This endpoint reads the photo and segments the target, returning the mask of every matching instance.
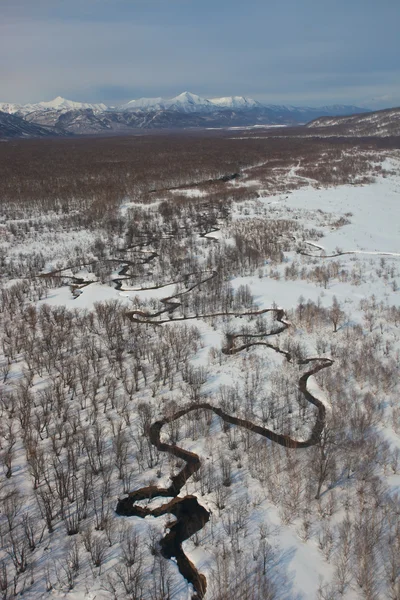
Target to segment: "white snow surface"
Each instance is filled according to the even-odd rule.
[[[400,176],[392,175],[385,178],[379,177],[374,184],[362,186],[343,186],[325,189],[317,189],[311,185],[292,192],[287,196],[262,197],[257,204],[279,218],[301,218],[312,223],[320,218],[320,211],[340,216],[352,213],[348,218],[350,223],[338,228],[321,227],[325,236],[319,241],[310,240],[310,252],[319,257],[324,248],[328,255],[338,247],[344,251],[357,251],[356,256],[347,255],[340,257],[344,265],[352,265],[355,260],[374,265],[382,253],[390,254],[388,260],[398,263],[400,254]],[[267,537],[280,556],[280,562],[288,571],[293,588],[290,597],[299,600],[315,600],[320,576],[329,581],[333,575],[333,564],[325,561],[314,537],[305,543],[300,539],[295,524],[283,525],[277,507],[264,497],[257,508],[251,507],[247,544],[252,545],[260,524],[267,523],[271,534]],[[259,308],[270,308],[274,303],[287,309],[295,307],[300,295],[330,307],[334,294],[354,320],[362,320],[358,306],[360,300],[374,293],[389,304],[399,305],[399,292],[382,286],[379,290],[373,280],[364,282],[356,287],[348,283],[333,282],[326,290],[308,281],[278,279],[255,275],[236,277],[230,281],[235,291],[242,285],[248,285]],[[137,287],[119,291],[111,286],[94,282],[82,288],[79,296],[75,299],[68,286],[49,290],[49,296],[39,302],[57,306],[64,305],[70,308],[92,309],[95,302],[117,299],[129,308],[133,297],[138,296],[141,301],[159,300],[172,295],[176,289],[175,284],[167,284],[155,289],[144,290]],[[244,355],[226,358],[220,367],[214,367],[213,376],[204,387],[211,399],[221,384],[230,385],[242,378],[241,361],[252,359]],[[220,349],[224,342],[224,332],[203,319],[194,319],[188,323],[197,326],[201,332],[203,345],[192,361],[194,366],[207,366],[211,348]],[[200,571],[207,576],[210,571],[213,542],[207,537],[196,547],[191,539],[184,543],[184,550]],[[74,600],[105,600],[109,597],[105,591],[84,582],[80,589],[74,589],[67,594],[53,590],[52,597]],[[132,518],[129,522],[143,532],[152,525],[163,532],[168,518]],[[330,401],[313,376],[308,379],[308,389],[330,409]],[[184,439],[182,445],[207,459],[207,451],[201,439],[195,441]],[[173,600],[189,600],[190,588],[183,580],[173,596]],[[241,483],[233,486],[233,498],[246,502],[238,489],[242,483],[237,469],[232,475]],[[283,359],[271,350],[267,350],[271,371]],[[246,474],[249,495],[258,493],[257,482]],[[182,95],[181,104],[194,107],[198,105],[199,99]],[[216,512],[214,504],[208,499],[199,497],[199,501],[207,508]],[[400,446],[399,437],[388,428],[388,440]],[[220,239],[224,237],[223,229],[208,236]],[[126,202],[121,208],[122,215],[135,203]],[[359,596],[349,591],[344,598],[354,600]],[[184,190],[190,196],[200,195],[199,190]],[[288,264],[297,258],[294,253],[287,253]],[[399,475],[391,479],[392,486],[399,486]],[[307,333],[299,330],[298,334],[308,341]],[[84,269],[79,275],[91,277]],[[192,482],[188,482],[189,493],[193,491]],[[208,592],[205,600],[213,600]],[[390,163],[390,167],[398,167],[397,163]],[[257,351],[266,354],[264,349]]]
[[[206,192],[197,188],[186,188],[182,189],[172,190],[171,189],[172,193],[183,195],[184,195],[191,198],[200,197],[204,197],[206,194]]]
[[[365,252],[400,253],[400,180],[398,176],[389,176],[385,178],[380,177],[372,184],[361,186],[348,185],[323,189],[318,189],[310,186],[293,191],[284,202],[284,207],[289,214],[291,208],[313,210],[320,210],[342,216],[353,213],[348,217],[351,223],[342,227],[328,231],[324,235],[323,244],[328,254],[337,247],[344,251],[360,250]],[[269,202],[270,198],[263,198],[263,202]]]
[[[112,287],[111,287],[94,282],[84,287],[80,288],[80,294],[75,298],[71,291],[69,284],[50,291],[47,297],[38,303],[47,304],[53,306],[68,306],[69,308],[92,309],[95,302],[102,302],[110,300],[119,300],[128,306],[130,302],[128,294],[119,293]]]

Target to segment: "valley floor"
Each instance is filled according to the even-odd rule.
[[[180,488],[179,497],[194,496],[209,513],[209,522],[183,542],[183,551],[206,581],[205,600],[314,600],[400,598],[400,408],[399,403],[400,327],[400,157],[393,151],[382,159],[383,172],[371,183],[325,187],[312,181],[272,195],[264,194],[225,206],[214,204],[199,187],[179,196],[171,216],[162,194],[145,205],[125,199],[119,206],[120,232],[77,225],[74,230],[56,226],[55,215],[4,221],[3,266],[15,273],[3,276],[1,292],[0,407],[1,503],[0,597],[92,599],[188,600],[197,592],[181,574],[175,559],[167,560],[160,553],[159,542],[177,519],[173,515],[124,517],[115,513],[118,499],[147,486],[167,489],[185,464],[179,456],[151,445],[148,436],[151,424],[189,406],[206,403],[300,443],[311,438],[318,414],[308,395],[324,406],[324,432],[307,448],[280,445],[241,427],[227,424],[218,415],[201,408],[163,425],[160,442],[198,455],[202,465]],[[307,379],[308,397],[301,392],[300,379],[309,369],[309,358],[327,366]],[[135,505],[151,511],[172,499],[142,497]],[[286,182],[297,177],[293,167]],[[32,262],[31,276],[23,270]]]

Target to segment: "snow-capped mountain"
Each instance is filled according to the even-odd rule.
[[[107,106],[102,103],[96,104],[79,102],[68,100],[59,96],[53,100],[46,102],[46,101],[38,103],[36,106],[43,108],[45,110],[49,109],[66,111],[67,110],[84,110],[89,109],[95,112],[101,112],[106,110]]]
[[[218,108],[224,109],[241,110],[252,110],[257,108],[261,108],[264,106],[257,101],[250,98],[245,97],[241,96],[229,96],[231,97],[214,98],[209,101]]]
[[[160,97],[154,98],[141,98],[108,110],[129,111],[156,110],[172,110],[184,113],[209,113],[218,110],[252,110],[258,108],[263,108],[262,104],[252,99],[241,96],[235,96],[219,98],[207,99],[187,91],[169,99]]]
[[[34,112],[41,112],[51,110],[63,111],[92,109],[95,112],[101,112],[107,110],[107,106],[102,103],[96,104],[79,102],[68,100],[59,96],[50,101],[43,101],[38,103],[22,105],[10,103],[0,103],[0,111],[10,114],[16,114],[20,116],[25,116]]]
[[[332,115],[348,115],[363,112],[368,112],[368,110],[356,106],[338,105],[318,107],[301,107],[281,105],[265,104],[244,96],[235,96],[207,99],[187,91],[173,98],[165,98],[159,97],[134,99],[122,105],[107,109],[111,111],[125,112],[162,111],[173,111],[186,114],[195,113],[202,114],[213,113],[217,111],[255,112],[266,115],[271,118],[277,118],[277,122],[294,123],[307,122],[319,116]]]
[[[80,110],[92,110],[95,114],[103,112],[147,112],[172,111],[187,114],[209,114],[218,111],[231,111],[246,112],[250,111],[267,114],[271,118],[276,117],[280,123],[283,117],[285,122],[306,122],[320,116],[330,116],[345,115],[369,111],[360,107],[341,105],[325,106],[316,108],[266,104],[261,103],[251,98],[240,96],[235,96],[207,99],[187,91],[172,98],[165,98],[161,97],[132,99],[128,102],[118,106],[108,107],[103,103],[90,103],[68,100],[60,96],[50,101],[44,101],[24,105],[9,103],[0,103],[0,110],[7,113],[22,116],[50,111],[58,111],[62,112]]]
[[[187,113],[198,113],[211,112],[215,110],[214,106],[210,100],[202,98],[201,97],[186,91],[179,95],[173,98],[169,102],[169,110],[176,110],[180,112]]]
[[[24,105],[8,103],[0,103],[0,111],[23,118],[28,122],[66,133],[93,134],[104,132],[127,132],[133,129],[166,128],[221,127],[263,125],[292,125],[303,124],[322,116],[348,115],[369,111],[358,107],[341,105],[327,106],[320,108],[271,105],[263,104],[253,99],[241,96],[235,96],[207,99],[187,91],[172,98],[155,97],[134,99],[120,106],[108,107],[102,103],[75,102],[58,96],[53,100]]]
[[[12,103],[4,102],[0,103],[0,111],[11,115],[18,114],[23,116],[34,110],[36,105],[30,104],[23,105]]]
[[[109,110],[111,111],[132,112],[146,110],[160,110],[166,107],[164,105],[164,100],[161,96],[156,98],[141,98],[132,100],[122,105],[115,107],[110,107]]]
[[[109,110],[136,112],[136,111],[151,110],[157,111],[162,110],[171,110],[184,113],[198,113],[211,112],[216,109],[211,101],[189,92],[185,92],[169,99],[160,97],[154,98],[141,98],[136,100],[132,100],[127,103]]]

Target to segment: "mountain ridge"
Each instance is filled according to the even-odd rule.
[[[83,110],[90,109],[96,112],[125,112],[147,110],[173,110],[183,112],[210,112],[216,110],[252,110],[256,109],[285,110],[289,112],[325,112],[332,110],[337,114],[352,114],[356,112],[369,112],[369,109],[350,105],[335,105],[318,107],[266,104],[245,96],[232,96],[207,99],[187,91],[171,98],[155,97],[133,99],[120,105],[114,106],[108,106],[103,103],[92,103],[72,101],[59,96],[52,100],[35,103],[23,104],[0,102],[0,111],[21,116],[39,111],[58,110],[66,111],[71,110]]]
[[[317,130],[319,135],[356,136],[377,136],[381,137],[396,136],[400,136],[400,107],[390,108],[368,113],[360,113],[347,116],[322,116],[306,124],[307,129]]]
[[[8,139],[21,138],[44,137],[66,135],[65,132],[57,130],[56,128],[46,127],[28,121],[23,118],[13,114],[10,114],[0,111],[0,140]]]
[[[322,116],[346,115],[369,111],[360,107],[344,105],[327,106],[318,108],[265,104],[244,96],[232,96],[208,99],[186,91],[171,98],[137,98],[119,106],[108,106],[103,103],[77,102],[58,96],[52,100],[23,105],[8,103],[0,103],[0,112],[24,119],[28,123],[52,130],[54,135],[78,134],[127,133],[135,129],[167,129],[245,127],[257,125],[278,125],[287,126],[303,124]]]

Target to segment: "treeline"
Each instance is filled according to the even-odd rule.
[[[377,154],[373,142],[336,141],[332,144],[324,140],[301,138],[283,138],[235,139],[223,135],[157,135],[148,135],[127,137],[13,141],[0,146],[0,160],[1,166],[0,193],[5,217],[17,219],[50,212],[65,214],[88,213],[93,221],[115,216],[115,209],[126,197],[132,201],[149,202],[153,191],[208,182],[252,168],[251,177],[267,179],[272,176],[276,186],[279,178],[275,176],[280,169],[289,169],[292,164],[300,164],[299,175],[313,178],[321,184],[348,182],[352,177],[364,175],[368,165],[363,152]],[[221,191],[227,184],[217,182]]]

